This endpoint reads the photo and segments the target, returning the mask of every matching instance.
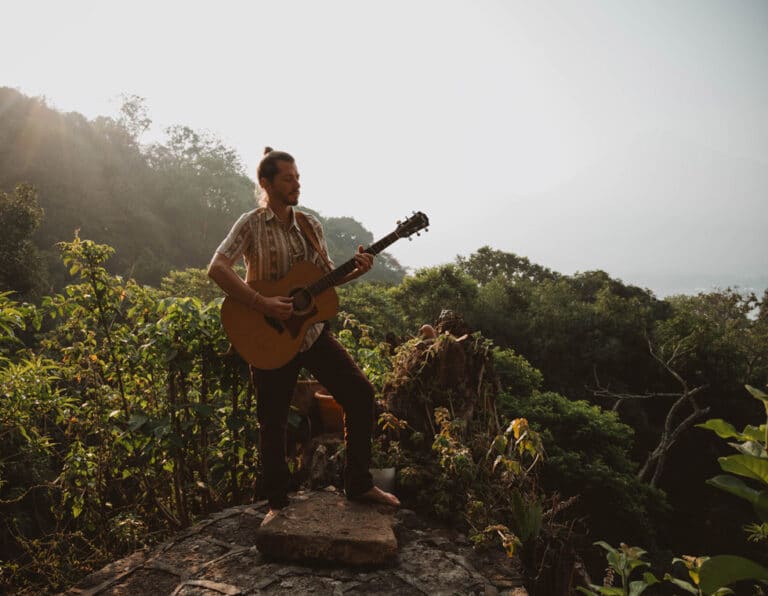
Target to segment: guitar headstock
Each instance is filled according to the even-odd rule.
[[[429,218],[421,211],[415,213],[404,221],[398,221],[395,233],[399,238],[409,237],[423,229],[426,229],[429,225]]]

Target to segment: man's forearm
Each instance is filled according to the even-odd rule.
[[[246,284],[232,268],[225,264],[214,260],[208,268],[208,275],[226,294],[239,302],[252,308],[259,308],[261,296],[256,291]]]

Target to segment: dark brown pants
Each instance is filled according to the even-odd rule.
[[[349,499],[368,491],[373,485],[369,470],[374,411],[374,389],[346,351],[325,327],[310,349],[299,354],[287,364],[280,368],[272,370],[251,369],[254,384],[257,390],[257,416],[260,426],[260,452],[265,492],[271,508],[280,508],[288,504],[289,471],[286,461],[286,431],[288,414],[300,367],[305,367],[327,390],[344,409],[346,454],[344,477],[345,492]]]

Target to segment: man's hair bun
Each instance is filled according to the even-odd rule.
[[[260,182],[263,177],[271,181],[273,180],[278,171],[278,161],[286,161],[290,163],[295,163],[293,157],[288,153],[281,151],[275,151],[272,147],[266,146],[264,151],[264,155],[261,160],[257,169],[257,177]]]

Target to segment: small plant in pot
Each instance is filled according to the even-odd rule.
[[[370,470],[374,480],[374,484],[383,490],[390,492],[394,489],[396,469],[402,462],[403,455],[398,439],[400,430],[405,429],[408,424],[387,411],[379,415],[378,424],[381,431],[372,442],[371,461],[371,466]]]

